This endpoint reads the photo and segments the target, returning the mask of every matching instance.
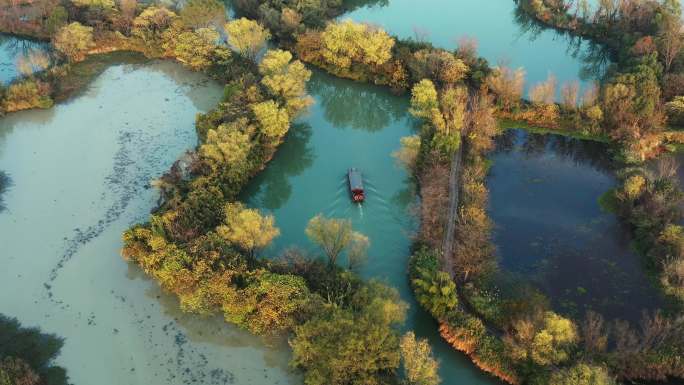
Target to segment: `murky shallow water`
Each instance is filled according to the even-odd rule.
[[[182,153],[196,144],[194,129],[195,114],[211,107],[219,100],[222,88],[199,75],[188,72],[173,63],[158,62],[146,65],[114,65],[103,74],[80,96],[50,110],[16,113],[0,120],[0,167],[11,177],[12,185],[4,195],[6,210],[0,214],[1,253],[3,293],[0,297],[0,312],[16,317],[26,326],[36,326],[65,338],[65,345],[58,360],[75,384],[184,384],[194,382],[206,384],[283,384],[300,382],[287,370],[288,352],[284,347],[266,347],[257,338],[229,326],[220,319],[206,319],[180,313],[175,299],[167,297],[135,267],[129,265],[119,257],[122,232],[134,222],[145,221],[159,194],[148,188],[150,180],[164,173]]]

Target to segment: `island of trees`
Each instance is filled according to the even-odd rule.
[[[620,185],[602,199],[632,229],[640,251],[649,260],[665,294],[676,302],[684,299],[684,232],[679,223],[681,193],[669,170],[654,174],[645,170],[643,161],[675,148],[683,136],[675,128],[683,122],[684,59],[681,12],[678,1],[602,0],[593,15],[582,2],[576,6],[560,0],[519,0],[518,16],[532,27],[556,29],[589,40],[609,52],[613,63],[600,83],[580,97],[576,83],[561,86],[561,103],[556,103],[557,84],[553,78],[532,87],[527,99],[523,97],[524,72],[503,66],[491,67],[467,40],[452,51],[437,48],[425,42],[398,39],[375,27],[335,18],[359,4],[353,1],[235,0],[239,18],[227,22],[223,5],[215,0],[190,0],[183,9],[138,4],[133,0],[50,0],[1,5],[0,27],[6,31],[50,40],[61,57],[57,64],[14,82],[0,94],[2,112],[49,106],[73,89],[73,77],[92,54],[117,51],[137,51],[149,57],[174,59],[192,69],[205,72],[226,84],[223,100],[214,109],[198,117],[196,127],[200,142],[187,164],[178,163],[158,181],[164,201],[147,222],[125,232],[123,255],[177,296],[183,310],[200,314],[222,313],[227,321],[263,336],[287,335],[293,352],[292,366],[303,371],[306,384],[438,384],[437,365],[426,342],[399,332],[407,309],[395,290],[380,283],[361,280],[354,271],[363,260],[370,240],[353,229],[349,221],[319,216],[311,219],[305,234],[322,249],[320,259],[292,250],[267,259],[263,251],[279,233],[273,218],[245,206],[236,197],[247,181],[265,167],[284,139],[291,124],[312,102],[305,89],[311,74],[303,61],[338,76],[390,87],[393,91],[411,93],[411,113],[423,123],[418,135],[405,138],[396,156],[413,174],[421,189],[421,225],[409,267],[409,278],[419,303],[438,321],[441,334],[455,348],[468,354],[477,366],[511,384],[612,384],[620,381],[684,379],[684,318],[678,306],[644,316],[641,325],[606,320],[590,311],[579,321],[554,312],[543,294],[528,288],[504,297],[490,296],[492,274],[498,268],[491,239],[492,224],[487,214],[487,156],[500,129],[496,119],[519,121],[568,134],[610,141],[618,151]],[[265,50],[269,38],[278,48]]]

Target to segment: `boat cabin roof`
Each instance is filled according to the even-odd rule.
[[[351,190],[358,190],[363,191],[363,187],[362,176],[361,172],[356,169],[350,169],[349,172],[349,181]]]

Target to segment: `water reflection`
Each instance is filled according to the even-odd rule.
[[[526,35],[533,41],[551,29],[563,40],[566,45],[566,51],[572,58],[577,59],[581,62],[581,68],[579,74],[580,79],[584,80],[597,79],[603,79],[607,69],[611,62],[611,54],[609,50],[600,44],[574,36],[565,31],[553,29],[541,23],[523,10],[521,6],[517,6],[514,11],[514,21],[519,27],[521,36]]]
[[[549,296],[558,310],[578,316],[590,309],[604,313],[607,317],[638,320],[643,309],[657,308],[662,302],[658,289],[653,286],[645,274],[639,255],[631,249],[629,234],[614,215],[602,211],[597,199],[616,184],[611,168],[609,148],[605,144],[550,135],[528,134],[521,130],[510,130],[499,138],[497,150],[492,156],[493,165],[487,182],[491,193],[490,214],[496,225],[494,240],[498,248],[504,270],[511,271],[523,279],[533,282]]]
[[[23,73],[28,74],[47,68],[51,61],[49,50],[49,46],[47,43],[25,39],[18,38],[5,34],[0,33],[0,85],[9,83]]]
[[[506,130],[496,138],[496,153],[504,153],[519,152],[526,155],[527,159],[536,157],[550,151],[557,157],[566,161],[572,162],[577,165],[587,165],[607,174],[614,170],[612,152],[610,147],[604,143],[594,141],[577,139],[570,137],[555,135],[528,133],[521,135],[521,130]]]
[[[478,43],[478,54],[494,65],[503,60],[513,68],[523,67],[526,72],[526,87],[545,80],[550,72],[556,75],[560,84],[578,79],[583,65],[580,59],[584,46],[568,48],[556,32],[551,30],[537,31],[526,31],[514,20],[516,4],[510,0],[469,1],[463,0],[425,0],[418,2],[411,0],[391,0],[387,6],[379,7],[364,7],[344,16],[360,22],[368,22],[378,24],[391,33],[402,38],[410,38],[423,37],[438,47],[454,50],[459,39],[465,36],[473,37]],[[579,50],[578,56],[573,57],[571,50]]]
[[[4,200],[3,199],[3,195],[7,190],[10,186],[11,181],[9,175],[5,172],[1,170],[0,171],[0,213],[5,210]]]
[[[365,87],[360,87],[355,83],[325,76],[313,76],[309,84],[309,92],[316,97],[320,103],[325,115],[325,119],[335,127],[340,129],[349,128],[372,132],[380,130],[392,123],[406,116],[406,110],[403,105],[395,102],[391,97],[387,97],[389,92],[384,90],[376,89],[370,90]]]
[[[292,186],[289,181],[290,177],[297,176],[312,165],[315,159],[315,154],[309,142],[312,134],[312,127],[306,123],[297,123],[292,126],[284,142],[279,148],[274,158],[267,168],[253,179],[253,182],[248,185],[243,192],[244,196],[250,197],[257,196],[256,204],[269,210],[275,210],[281,208],[292,196]],[[280,160],[287,159],[287,161]]]

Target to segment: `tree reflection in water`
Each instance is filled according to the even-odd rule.
[[[275,210],[283,206],[291,198],[292,190],[289,178],[300,174],[312,165],[315,158],[313,149],[309,143],[312,133],[312,127],[305,123],[298,123],[292,125],[283,143],[279,148],[273,160],[268,164],[267,168],[253,179],[242,192],[242,198],[252,197],[252,203],[260,207],[270,210]],[[278,158],[285,158],[289,161],[278,161]]]
[[[405,117],[407,112],[403,105],[395,102],[394,98],[388,97],[389,91],[380,88],[371,90],[367,87],[360,87],[358,83],[351,82],[347,80],[335,78],[316,71],[309,84],[309,92],[320,100],[321,106],[324,111],[324,118],[336,128],[344,128],[348,127],[371,132],[379,131],[396,121]]]

